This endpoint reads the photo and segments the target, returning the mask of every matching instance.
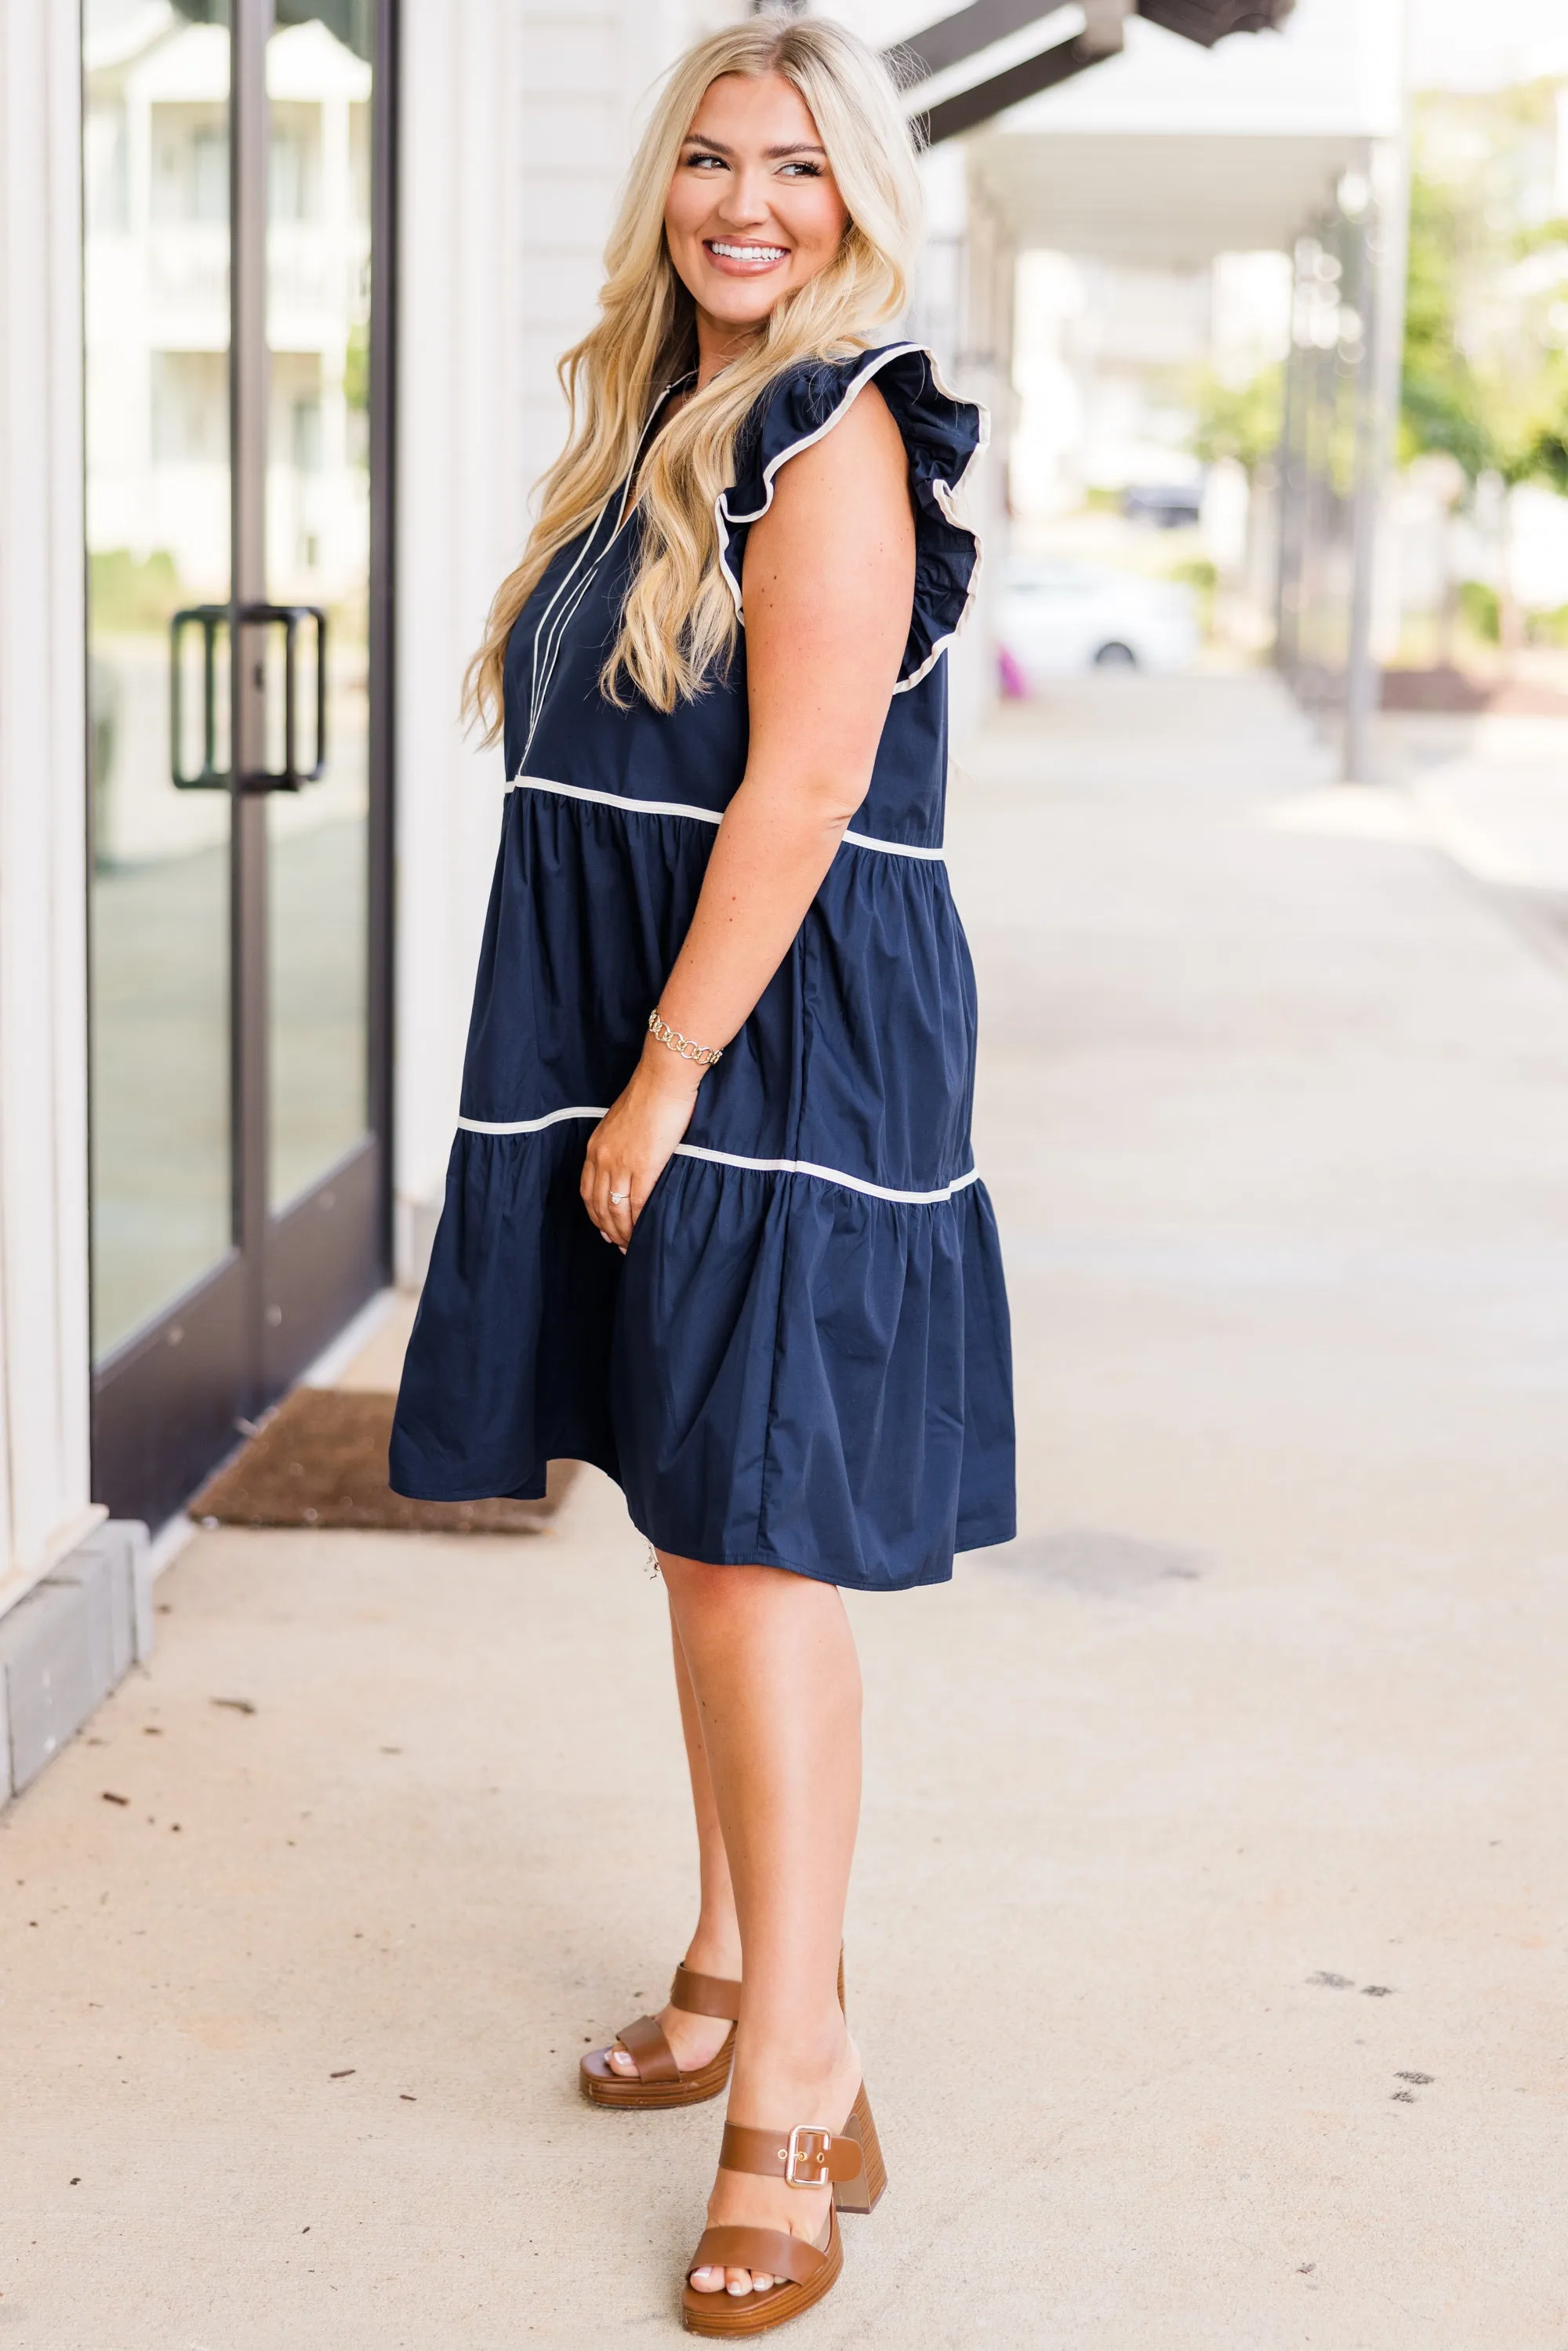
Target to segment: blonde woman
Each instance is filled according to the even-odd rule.
[[[616,1478],[664,1576],[701,1853],[700,1916],[667,2007],[583,2061],[582,2087],[601,2105],[655,2109],[730,2092],[716,2180],[683,2297],[684,2324],[701,2335],[760,2333],[821,2298],[841,2265],[834,2210],[870,2210],[884,2175],[838,1976],[860,1787],[860,1676],[839,1587],[886,1592],[947,1579],[956,1549],[1005,1541],[1014,1529],[1008,1315],[993,1217],[969,1155],[975,990],[941,856],[946,755],[946,650],[967,605],[977,551],[949,500],[981,438],[981,413],[947,394],[919,347],[878,338],[906,304],[918,183],[898,98],[876,57],[832,22],[764,16],[713,36],[677,64],[632,169],[595,329],[563,362],[575,422],[522,563],[498,591],[472,686],[511,777],[445,1207],[403,1381],[392,1454],[397,1489],[436,1499],[541,1493],[550,1458],[586,1458]]]

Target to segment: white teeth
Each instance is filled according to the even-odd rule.
[[[777,261],[786,257],[786,248],[754,246],[737,246],[713,241],[710,249],[720,256],[743,260],[759,260]]]

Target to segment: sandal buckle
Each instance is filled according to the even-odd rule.
[[[821,2126],[797,2126],[791,2130],[787,2153],[786,2183],[794,2187],[816,2189],[830,2185],[830,2153],[834,2135]],[[803,2176],[801,2165],[815,2166],[814,2176]]]

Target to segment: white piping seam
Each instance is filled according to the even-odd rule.
[[[533,655],[534,684],[528,735],[521,758],[525,761],[543,715],[546,698],[569,629],[591,590],[598,572],[624,526],[627,495],[640,460],[643,444],[640,441],[622,501],[622,509],[604,548],[596,554],[569,601],[559,603],[559,591],[551,605],[560,604],[552,620],[548,610],[536,631]],[[597,517],[582,554],[591,551],[610,504],[609,500]],[[539,639],[549,622],[548,650],[543,673],[539,673]],[[563,586],[570,585],[572,573]]]
[[[648,800],[518,774],[509,789],[539,791],[586,802],[621,809],[636,813],[689,818],[716,826],[722,821],[722,813],[696,806],[665,801]]]
[[[974,559],[962,608],[952,631],[936,642],[925,662],[910,677],[894,684],[894,695],[908,692],[920,684],[965,629],[977,595],[984,559],[984,548],[978,533],[958,519],[953,509],[957,494],[974,465],[989,446],[991,436],[990,413],[980,402],[963,402],[942,381],[934,357],[928,350],[925,355],[936,390],[956,404],[975,407],[980,423],[976,445],[955,481],[934,478],[933,490],[949,525],[966,532],[973,543]]]
[[[522,756],[525,760],[541,719],[548,693],[566,635],[579,610],[591,591],[607,549],[595,558],[567,601],[562,603],[549,625],[547,655],[543,671],[537,677],[528,733]],[[539,647],[536,637],[535,662],[537,669]]]
[[[925,862],[945,862],[945,850],[941,847],[918,846],[894,842],[864,835],[852,830],[846,829],[841,839],[844,843],[857,847]]]
[[[767,514],[772,503],[774,476],[784,464],[823,439],[841,420],[866,382],[873,379],[882,367],[920,350],[918,345],[894,346],[877,354],[850,384],[840,402],[818,428],[791,444],[768,462],[763,473],[764,502],[750,514],[732,515],[727,505],[728,490],[723,491],[716,502],[715,514],[720,539],[720,567],[729,587],[738,620],[745,625],[741,587],[727,561],[727,528],[753,523]]]
[[[820,426],[768,461],[763,475],[764,496],[762,505],[748,514],[731,515],[727,506],[727,489],[723,495],[725,520],[736,524],[750,524],[765,516],[771,503],[772,480],[784,463],[825,437],[841,419],[867,381],[873,380],[882,368],[898,359],[922,351],[920,345],[894,345],[873,355],[859,375],[852,379],[841,401]]]
[[[972,1169],[946,1186],[929,1192],[904,1191],[883,1186],[821,1165],[791,1160],[755,1158],[694,1145],[677,1144],[674,1155],[753,1172],[802,1175],[894,1204],[922,1206],[943,1205],[978,1179],[978,1169]],[[531,1134],[570,1118],[602,1118],[607,1113],[596,1107],[561,1109],[538,1120],[503,1123],[484,1122],[460,1116],[456,1123],[460,1131],[495,1136]]]
[[[665,385],[643,429],[622,491],[620,513],[606,547],[595,559],[569,608],[563,609],[553,625],[544,677],[540,680],[538,667],[540,637],[554,611],[597,538],[600,527],[612,501],[607,498],[597,516],[582,549],[536,626],[532,653],[529,726],[521,758],[525,762],[543,714],[544,701],[555,670],[565,634],[591,586],[598,569],[613,546],[626,522],[632,492],[649,436],[672,392],[690,377]]]
[[[519,775],[509,789],[542,791],[571,799],[624,810],[640,814],[686,818],[716,826],[723,820],[721,813],[692,805],[643,799]],[[841,837],[845,843],[883,853],[932,862],[943,862],[945,849],[886,841],[847,829]]]
[[[882,1186],[824,1165],[790,1160],[752,1158],[693,1145],[676,1145],[676,1155],[756,1172],[802,1175],[892,1203],[922,1206],[944,1204],[958,1192],[978,1180],[978,1169],[972,1169],[946,1186],[928,1192],[904,1191]]]
[[[539,680],[539,653],[540,638],[596,541],[600,527],[611,503],[608,499],[601,507],[576,558],[548,603],[536,627],[531,653],[528,744],[537,729],[541,707],[541,689]],[[527,757],[527,743],[522,756]]]
[[[933,484],[946,517],[954,527],[967,531],[974,544],[975,557],[963,607],[954,629],[937,642],[915,674],[894,684],[894,695],[911,691],[922,682],[965,628],[977,591],[982,549],[978,535],[954,517],[949,504],[978,457],[990,445],[990,414],[982,403],[964,400],[943,382],[933,354],[922,345],[894,346],[876,355],[873,363],[852,381],[841,402],[821,427],[779,454],[764,469],[764,503],[751,514],[732,516],[727,507],[727,491],[722,493],[714,508],[719,535],[719,563],[735,604],[737,620],[745,626],[741,587],[727,561],[727,528],[753,523],[766,514],[772,504],[774,475],[787,462],[824,437],[841,418],[866,381],[873,380],[883,365],[917,352],[925,360],[937,392],[956,404],[974,408],[980,421],[977,443],[957,476],[951,482],[939,477]]]
[[[539,639],[579,570],[591,551],[610,502],[607,498],[597,513],[576,556],[548,601],[536,626],[533,649],[531,700],[537,698],[538,662]]]
[[[460,1116],[455,1123],[463,1131],[489,1135],[507,1135],[536,1133],[559,1123],[576,1119],[599,1120],[607,1114],[607,1106],[573,1106],[558,1110],[534,1120],[516,1122],[486,1122]]]
[[[590,565],[580,587],[570,596],[575,576],[594,544],[607,507],[601,511],[585,543],[536,628],[531,658],[530,695],[528,731],[520,759],[525,762],[542,716],[545,697],[554,671],[556,654],[563,633],[596,572],[599,559]],[[540,670],[540,641],[547,632],[549,650],[542,675]]]

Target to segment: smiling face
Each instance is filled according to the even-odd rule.
[[[711,84],[697,109],[668,192],[664,221],[673,265],[696,303],[705,359],[733,349],[761,326],[779,301],[821,272],[836,256],[849,218],[810,112],[798,92],[781,77],[727,75]]]

